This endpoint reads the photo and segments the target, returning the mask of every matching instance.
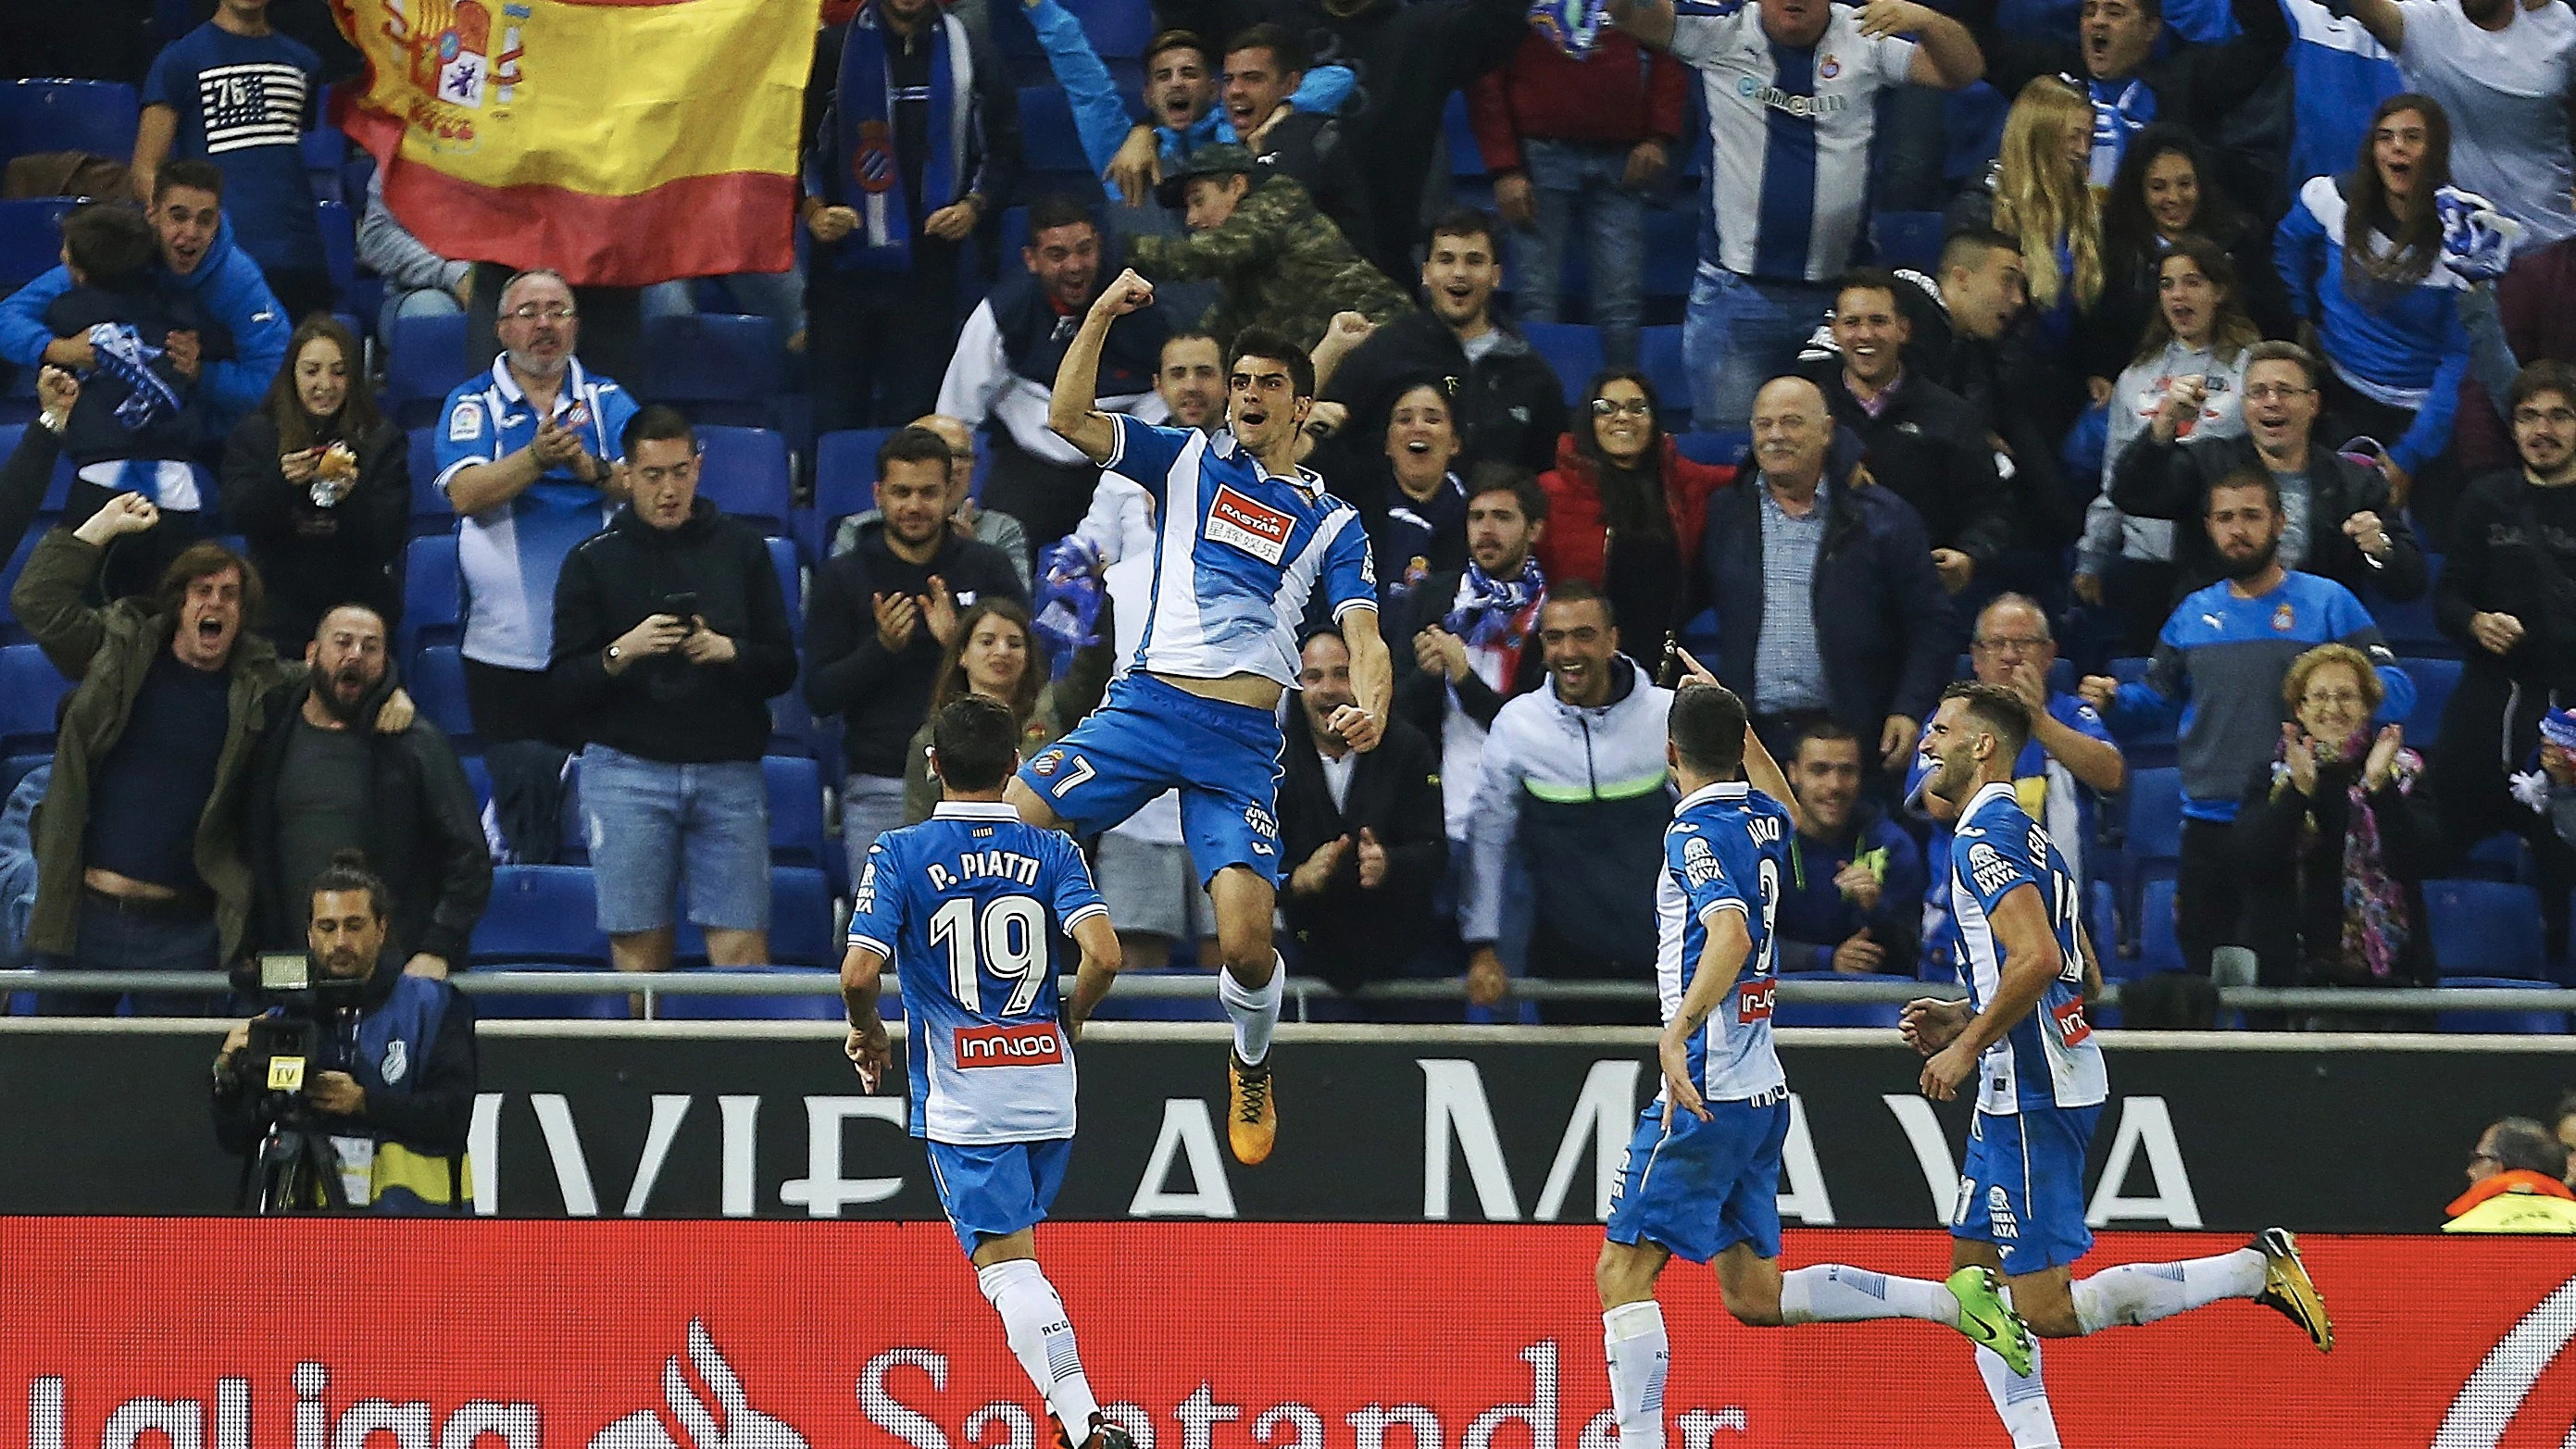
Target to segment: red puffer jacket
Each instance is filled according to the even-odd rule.
[[[1612,545],[1604,518],[1595,465],[1577,450],[1574,439],[1568,434],[1559,439],[1556,467],[1538,479],[1551,509],[1535,553],[1550,584],[1577,577],[1598,589],[1607,589],[1607,564]],[[1699,554],[1709,496],[1737,480],[1736,467],[1702,464],[1681,455],[1674,437],[1663,435],[1660,478],[1675,537],[1674,571],[1682,574]]]

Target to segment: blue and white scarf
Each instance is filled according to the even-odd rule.
[[[136,329],[127,323],[103,322],[90,327],[87,336],[95,356],[95,369],[125,386],[129,394],[113,411],[119,424],[136,432],[164,419],[176,416],[185,405],[174,389],[151,368],[164,354],[163,350],[144,343]]]
[[[887,37],[875,4],[866,5],[850,20],[837,83],[838,158],[846,170],[840,189],[860,215],[860,226],[838,246],[837,267],[897,273],[910,269],[914,222],[956,202],[962,193],[970,133],[975,121],[973,63],[964,28],[952,15],[938,14],[930,81],[926,88],[897,88],[892,82],[886,54]],[[927,103],[926,129],[932,140],[923,161],[919,201],[907,195],[895,139],[893,113],[899,103]]]
[[[1544,592],[1544,577],[1534,557],[1525,560],[1523,569],[1515,576],[1496,581],[1470,560],[1461,583],[1462,601],[1443,620],[1443,628],[1475,648],[1492,647],[1510,640],[1517,634],[1516,621],[1539,602]]]

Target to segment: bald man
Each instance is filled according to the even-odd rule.
[[[1869,787],[1876,798],[1891,799],[1920,726],[1948,680],[1958,641],[1949,599],[1938,578],[1921,518],[1901,498],[1829,466],[1835,428],[1823,392],[1809,379],[1784,375],[1757,391],[1752,421],[1755,486],[1725,489],[1712,499],[1697,572],[1700,602],[1715,604],[1720,627],[1711,665],[1720,680],[1744,696],[1764,743],[1785,759],[1794,737],[1817,718],[1832,718],[1861,740],[1874,761]]]

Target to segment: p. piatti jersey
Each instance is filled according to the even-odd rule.
[[[1995,998],[2010,960],[1990,918],[2006,896],[2025,884],[2035,888],[2060,952],[2060,967],[2031,1013],[2015,1023],[1982,1054],[1978,1110],[1991,1115],[2100,1105],[2107,1097],[2107,1068],[2084,1011],[2079,892],[2048,834],[2022,810],[2011,783],[1995,782],[1983,786],[1960,814],[1951,846],[1952,894],[1963,955],[1961,974],[1972,1008],[1982,1012]]]
[[[1229,434],[1159,427],[1114,413],[1115,441],[1105,467],[1145,487],[1156,501],[1157,542],[1150,605],[1134,666],[1153,673],[1210,679],[1251,672],[1293,689],[1298,685],[1298,625],[1320,579],[1336,622],[1353,609],[1376,610],[1376,586],[1368,539],[1356,509],[1324,491],[1320,478],[1301,467],[1293,476],[1272,475]]]
[[[1916,46],[1906,39],[1862,36],[1852,7],[1834,3],[1825,32],[1811,49],[1779,46],[1765,34],[1757,5],[1729,0],[1677,0],[1672,53],[1701,72],[1712,152],[1708,208],[1702,227],[1701,262],[1765,280],[1822,282],[1851,266],[1865,216],[1877,92],[1906,82]]]
[[[910,1132],[933,1141],[967,1145],[1069,1138],[1076,1126],[1076,1071],[1058,1008],[1057,943],[1073,926],[1106,911],[1077,846],[1063,833],[1026,826],[1007,803],[944,801],[924,823],[882,834],[872,843],[856,887],[848,941],[877,951],[896,964],[909,1028],[905,1053],[911,1088]]]

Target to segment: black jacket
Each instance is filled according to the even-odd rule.
[[[1349,130],[1338,116],[1306,112],[1294,112],[1271,127],[1263,139],[1256,159],[1301,182],[1350,245],[1364,257],[1376,257],[1374,223],[1368,207],[1368,196],[1350,148]]]
[[[2460,681],[2446,707],[2432,757],[2445,786],[2444,806],[2455,811],[2503,799],[2501,777],[2525,767],[2536,744],[2538,716],[2547,708],[2576,701],[2576,571],[2568,566],[2570,540],[2559,536],[2553,548],[2549,529],[2532,505],[2538,493],[2518,468],[2486,475],[2469,484],[2454,509],[2452,547],[2433,593],[2435,620],[2442,633],[2459,644],[2464,662]],[[2524,637],[2502,656],[2491,652],[2475,641],[2470,622],[2480,612],[2508,613],[2523,625]],[[2483,788],[2465,787],[2473,775]]]
[[[2298,571],[2328,578],[2359,595],[2374,591],[2381,599],[2403,602],[2422,597],[2428,585],[2426,558],[2399,510],[2391,505],[2385,476],[2312,442],[2308,457],[2311,498],[2307,554]],[[2242,471],[2264,472],[2266,467],[2250,436],[2159,443],[2151,430],[2143,430],[2116,462],[2110,485],[2111,502],[2135,517],[2175,520],[2176,599],[2224,577],[2216,551],[2199,520],[2207,490],[2224,477]],[[2363,511],[2376,512],[2391,542],[2390,557],[2375,563],[2341,529],[2348,516]]]
[[[365,1112],[347,1119],[319,1118],[325,1125],[345,1121],[346,1128],[401,1143],[428,1156],[463,1158],[480,1076],[473,997],[448,983],[439,982],[447,1000],[424,1061],[411,1066],[409,1092],[369,1092]],[[228,1153],[241,1156],[257,1145],[264,1092],[244,1089],[248,1084],[217,1074],[212,1102],[218,1144]],[[383,1006],[401,976],[402,963],[389,952],[379,961],[365,991],[362,1010],[370,1014]]]
[[[2351,815],[2349,789],[2358,766],[2320,761],[2314,800],[2284,782],[2275,786],[2269,761],[2252,775],[2238,808],[2231,834],[2245,893],[2244,921],[2258,960],[2258,982],[2264,986],[2367,985],[2373,981],[2364,962],[2344,960],[2342,945],[2345,838]],[[2421,885],[2441,854],[2438,814],[2421,775],[2407,792],[2388,784],[2366,798],[2379,833],[2381,865],[2403,890],[2410,927],[2405,943],[2392,962],[2388,985],[2435,985],[2438,977]],[[2312,815],[2316,826],[2312,838],[2302,828]]]
[[[401,429],[386,421],[365,437],[347,440],[357,456],[358,476],[353,490],[331,508],[315,506],[308,485],[287,483],[280,466],[281,444],[277,424],[266,408],[246,414],[227,442],[220,491],[226,525],[243,536],[268,593],[262,631],[293,650],[312,637],[324,612],[343,603],[365,604],[392,626],[399,623],[401,595],[395,567],[406,542],[410,504],[407,438]]]
[[[1283,878],[1279,897],[1291,933],[1304,953],[1304,969],[1343,990],[1394,977],[1427,940],[1434,894],[1446,874],[1448,854],[1438,749],[1424,734],[1402,719],[1391,719],[1379,748],[1357,756],[1344,808],[1336,810],[1302,707],[1291,706],[1283,729],[1282,776],[1278,792]],[[1327,842],[1346,835],[1354,842],[1319,895],[1295,895],[1285,878]],[[1356,844],[1363,828],[1387,849],[1387,874],[1375,890],[1361,889]]]
[[[369,867],[391,890],[395,901],[388,948],[397,965],[424,951],[461,970],[469,959],[471,934],[487,906],[493,871],[473,790],[446,735],[424,717],[394,736],[373,732],[374,711],[396,682],[390,673],[353,728],[365,731],[371,762],[364,848]],[[263,951],[303,950],[300,899],[310,882],[283,880],[278,799],[293,734],[310,687],[302,684],[275,692],[249,762],[244,843],[253,873],[253,937]]]
[[[1453,466],[1463,478],[1480,462],[1504,462],[1542,472],[1553,466],[1558,437],[1567,430],[1562,385],[1547,362],[1518,333],[1498,321],[1503,339],[1473,365],[1452,329],[1428,311],[1416,311],[1381,326],[1342,363],[1323,392],[1326,399],[1346,403],[1351,413],[1343,431],[1363,454],[1382,445],[1389,413],[1402,391],[1426,379],[1441,380],[1451,398],[1461,451]]]
[[[1027,607],[1028,597],[1008,557],[991,546],[944,532],[939,551],[927,565],[914,565],[896,557],[886,543],[882,522],[861,529],[854,547],[830,559],[815,572],[807,622],[804,694],[814,716],[843,715],[845,748],[851,773],[897,779],[905,774],[907,744],[924,720],[942,650],[925,623],[918,622],[902,651],[888,651],[877,635],[873,600],[878,593],[924,594],[930,577],[939,577],[964,610],[974,599],[999,595]]]
[[[1832,717],[1873,747],[1889,714],[1926,720],[1952,675],[1958,640],[1950,603],[1932,566],[1921,520],[1909,505],[1885,488],[1845,486],[1826,490],[1827,523],[1813,575],[1813,609]],[[1760,510],[1763,487],[1756,478],[1711,498],[1697,585],[1716,610],[1720,642],[1713,672],[1755,708],[1754,665],[1765,600]]]
[[[1455,602],[1464,570],[1436,571],[1400,597],[1388,598],[1382,611],[1386,639],[1394,664],[1393,714],[1410,721],[1424,734],[1436,742],[1444,729],[1449,685],[1442,673],[1420,669],[1411,642],[1422,630],[1442,624]],[[1534,627],[1523,643],[1515,676],[1500,693],[1472,671],[1455,685],[1461,711],[1488,730],[1505,701],[1539,687],[1546,677],[1544,654]]]
[[[13,557],[42,507],[55,465],[62,454],[63,437],[33,418],[27,422],[16,446],[0,465],[0,546],[7,550],[0,558]]]
[[[206,365],[234,357],[231,333],[201,310],[192,292],[148,283],[125,292],[78,285],[52,299],[44,314],[45,323],[58,339],[83,335],[95,324],[115,322],[130,325],[146,347],[162,348],[170,332],[191,331],[200,339],[200,370],[196,381],[181,377],[165,358],[153,360],[149,369],[176,394],[182,406],[139,430],[126,427],[115,413],[134,393],[106,369],[94,371],[84,383],[65,430],[64,447],[76,464],[125,459],[185,460],[203,428],[204,392],[200,386]]]
[[[555,598],[555,651],[549,673],[567,727],[587,741],[667,764],[760,759],[772,731],[765,701],[792,686],[797,664],[789,617],[765,542],[751,527],[724,516],[711,500],[700,496],[689,519],[671,531],[655,529],[623,506],[605,529],[571,550],[559,575]],[[679,653],[636,661],[614,677],[606,671],[605,649],[642,620],[665,611],[669,595],[694,591],[705,627],[732,640],[737,652],[731,662],[698,666]]]
[[[1906,374],[1875,418],[1838,376],[1823,388],[1836,421],[1861,438],[1865,462],[1877,482],[1914,507],[1932,547],[1955,549],[1984,565],[1991,564],[2015,539],[2008,497],[1995,468],[1993,453],[1977,415],[1960,396],[1927,378]]]

